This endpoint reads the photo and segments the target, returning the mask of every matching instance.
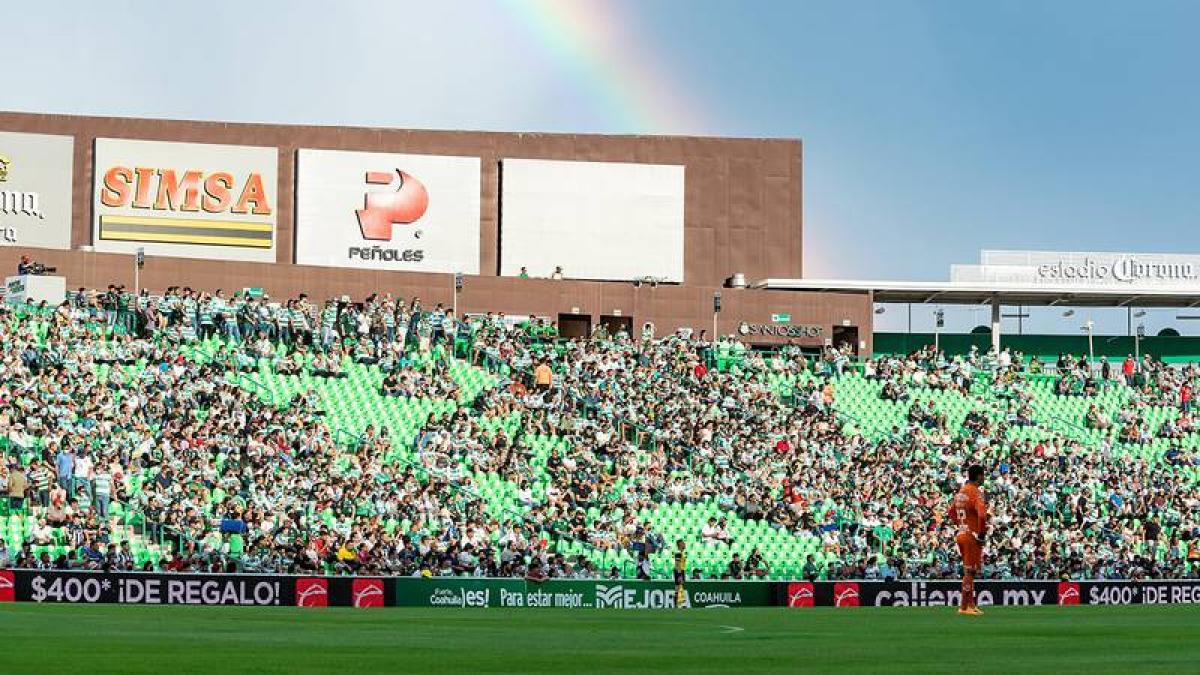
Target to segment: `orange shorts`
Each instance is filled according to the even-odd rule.
[[[956,542],[962,557],[964,566],[977,569],[981,566],[982,552],[982,547],[977,538],[971,533],[965,532],[960,534],[956,538]]]

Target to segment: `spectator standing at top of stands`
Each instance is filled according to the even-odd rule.
[[[821,391],[821,399],[824,411],[833,408],[835,397],[835,388],[832,381],[826,381]]]
[[[1012,360],[1012,356],[1009,349],[1005,347],[997,356],[997,362],[1000,369],[1005,369],[1011,366]]]
[[[547,361],[542,361],[535,369],[534,373],[535,387],[542,392],[550,389],[553,381],[553,372]]]
[[[550,277],[553,280],[562,280],[564,277],[563,270],[562,266],[556,266]]]
[[[525,266],[521,266],[518,277],[522,279],[529,279],[529,274],[527,269]]]
[[[93,483],[94,499],[97,515],[101,518],[107,518],[109,504],[111,499],[112,485],[112,478],[107,468],[102,464],[99,469],[93,476]]]
[[[83,487],[90,496],[92,489],[92,482],[94,465],[93,461],[87,452],[80,452],[75,459],[73,474],[74,474],[74,483],[77,492],[78,487]]]
[[[29,474],[32,489],[32,493],[36,499],[36,503],[39,507],[44,508],[48,506],[49,502],[50,487],[52,482],[52,473],[49,467],[45,462],[35,461],[31,466]]]
[[[72,487],[75,463],[75,456],[70,447],[64,445],[60,450],[56,457],[56,465],[58,484],[64,490],[70,491]]]
[[[25,496],[28,486],[26,477],[18,462],[15,461],[10,464],[7,483],[10,512],[18,512],[23,509]]]
[[[1185,382],[1181,385],[1179,394],[1180,408],[1183,413],[1190,413],[1192,405],[1193,392],[1189,382]]]
[[[1128,355],[1122,365],[1122,372],[1124,379],[1124,384],[1128,386],[1132,386],[1134,371],[1135,373],[1136,365],[1132,355]]]

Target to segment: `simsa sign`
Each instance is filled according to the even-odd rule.
[[[262,262],[275,262],[276,201],[278,152],[275,148],[113,139],[95,140],[94,246],[100,252],[132,253],[140,246],[150,255]]]
[[[72,199],[73,141],[72,137],[8,132],[0,132],[0,246],[10,246],[70,249]]]
[[[315,150],[304,149],[298,152],[296,200],[296,264],[382,270],[479,273],[480,201],[480,158]]]

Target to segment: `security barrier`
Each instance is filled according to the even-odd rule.
[[[1006,606],[1137,604],[1200,604],[1200,580],[1104,581],[1015,581],[979,581],[975,585],[977,603],[982,606],[996,605]],[[957,606],[961,598],[960,583],[955,581],[902,581],[886,582],[864,581],[802,582],[782,583],[783,603],[790,607],[929,606]]]
[[[606,580],[551,580],[540,582],[500,579],[435,578],[431,579],[396,579],[396,604],[400,606],[511,607],[543,607],[613,609],[651,609],[676,607],[674,586],[670,582]],[[778,603],[776,584],[770,582],[696,581],[685,585],[686,605],[692,607],[770,606]]]
[[[674,587],[670,582],[613,580],[550,580],[539,582],[520,579],[335,577],[282,575],[119,573],[36,570],[0,570],[0,602],[286,606],[512,608],[633,609],[668,609],[676,606]],[[954,606],[961,600],[957,581],[807,581],[785,582],[747,581],[690,581],[686,586],[685,606],[693,608],[781,606],[785,607]],[[1138,604],[1200,604],[1200,580],[1156,580],[1148,581],[981,581],[976,584],[978,604],[1010,606]]]

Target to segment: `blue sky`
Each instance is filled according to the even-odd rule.
[[[946,279],[951,262],[974,262],[981,247],[1194,252],[1200,153],[1199,2],[1045,2],[877,1],[864,3],[592,0],[405,2],[257,2],[196,5],[154,2],[62,3],[13,1],[0,108],[27,111],[273,122],[583,132],[797,137],[805,140],[805,275],[894,279]],[[563,51],[540,43],[529,18],[563,11],[608,18],[604,25],[577,27],[602,39],[591,70]],[[622,88],[622,72],[603,63],[612,54],[629,55],[691,115],[665,116],[653,90],[627,90],[616,111],[596,94],[605,86]]]

